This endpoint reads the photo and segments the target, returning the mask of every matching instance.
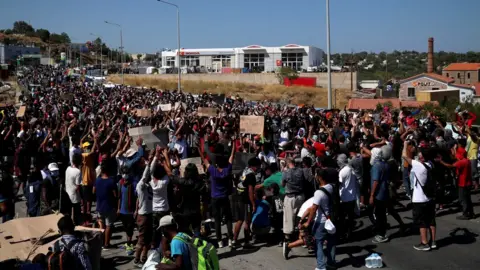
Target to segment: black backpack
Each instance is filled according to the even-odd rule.
[[[427,181],[426,179],[425,185],[422,186],[418,179],[418,178],[415,174],[415,180],[416,178],[415,184],[419,184],[421,188],[426,197],[430,199],[434,199],[436,195],[436,182],[434,178],[433,180],[432,174],[433,166],[432,164],[432,168],[426,165],[422,162],[421,164],[424,166],[427,171]]]
[[[340,213],[341,209],[340,202],[340,198],[338,189],[337,185],[333,184],[332,183],[333,189],[332,193],[329,193],[324,187],[320,187],[319,190],[320,190],[327,195],[329,202],[330,210],[329,215],[329,219],[334,223],[332,224],[337,225],[339,220],[340,220]],[[325,215],[325,213],[323,209],[319,206],[324,215]]]
[[[74,245],[78,243],[82,243],[83,241],[75,239],[70,241],[67,246],[64,239],[60,239],[64,245],[63,251],[51,252],[47,253],[47,265],[49,270],[61,270],[74,269],[78,269],[77,264],[77,259],[75,255],[71,251]],[[55,243],[58,248],[59,242]]]

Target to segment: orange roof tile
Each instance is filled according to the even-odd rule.
[[[471,89],[472,87],[472,85],[468,84],[462,84],[452,83],[449,85],[458,87],[462,88],[466,88]]]
[[[401,101],[398,99],[350,99],[348,103],[347,109],[352,110],[360,110],[358,109],[367,110],[375,110],[378,103],[382,104],[388,102],[392,103],[392,107],[398,109],[402,107],[406,107],[411,108],[419,107],[424,105],[429,102],[418,101]],[[438,105],[438,102],[430,102],[436,105]]]
[[[442,70],[447,71],[475,71],[479,69],[480,69],[480,63],[452,63]]]
[[[475,91],[477,96],[480,96],[480,82],[474,84]]]
[[[440,81],[448,84],[449,83],[453,83],[455,80],[453,78],[449,78],[435,73],[423,73],[404,79],[398,82],[401,84],[408,81],[421,77],[428,77],[432,79]]]

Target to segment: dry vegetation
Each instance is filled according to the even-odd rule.
[[[186,91],[195,94],[200,94],[204,92],[225,94],[228,96],[233,95],[237,95],[248,100],[270,100],[276,102],[289,102],[292,104],[312,104],[318,107],[327,107],[327,89],[323,88],[317,88],[293,86],[289,87],[278,85],[266,85],[254,84],[218,82],[212,81],[202,81],[182,80],[182,88]],[[125,75],[125,84],[132,86],[154,87],[158,89],[177,89],[177,80],[163,79],[146,75]],[[334,89],[333,94],[333,101],[336,108],[343,108],[351,97],[351,90],[342,89],[338,89],[336,95]],[[121,83],[121,76],[117,75],[112,75],[107,79],[115,83]]]

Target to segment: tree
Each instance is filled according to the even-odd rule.
[[[297,78],[299,76],[297,71],[289,67],[282,67],[277,70],[276,76],[279,81],[279,83],[283,85],[284,83],[285,78],[287,78],[289,80],[293,80]]]
[[[142,54],[137,54],[137,61],[140,62],[142,57]]]
[[[71,43],[71,41],[67,33],[63,32],[60,34],[62,38],[62,43],[66,43],[67,44]]]
[[[13,34],[13,30],[10,29],[6,29],[4,32],[4,34],[9,35]]]
[[[13,32],[19,34],[25,34],[34,33],[35,31],[33,27],[29,24],[24,21],[15,21],[13,25]]]
[[[51,33],[50,37],[49,39],[50,43],[59,44],[61,44],[63,40],[63,37],[60,35],[55,33]]]
[[[36,34],[43,42],[47,42],[50,38],[50,32],[48,30],[44,29],[38,29],[36,30]]]

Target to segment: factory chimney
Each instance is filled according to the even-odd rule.
[[[434,71],[434,38],[432,37],[431,36],[428,40],[428,52],[427,61],[428,59],[427,68],[427,73],[433,73]]]

